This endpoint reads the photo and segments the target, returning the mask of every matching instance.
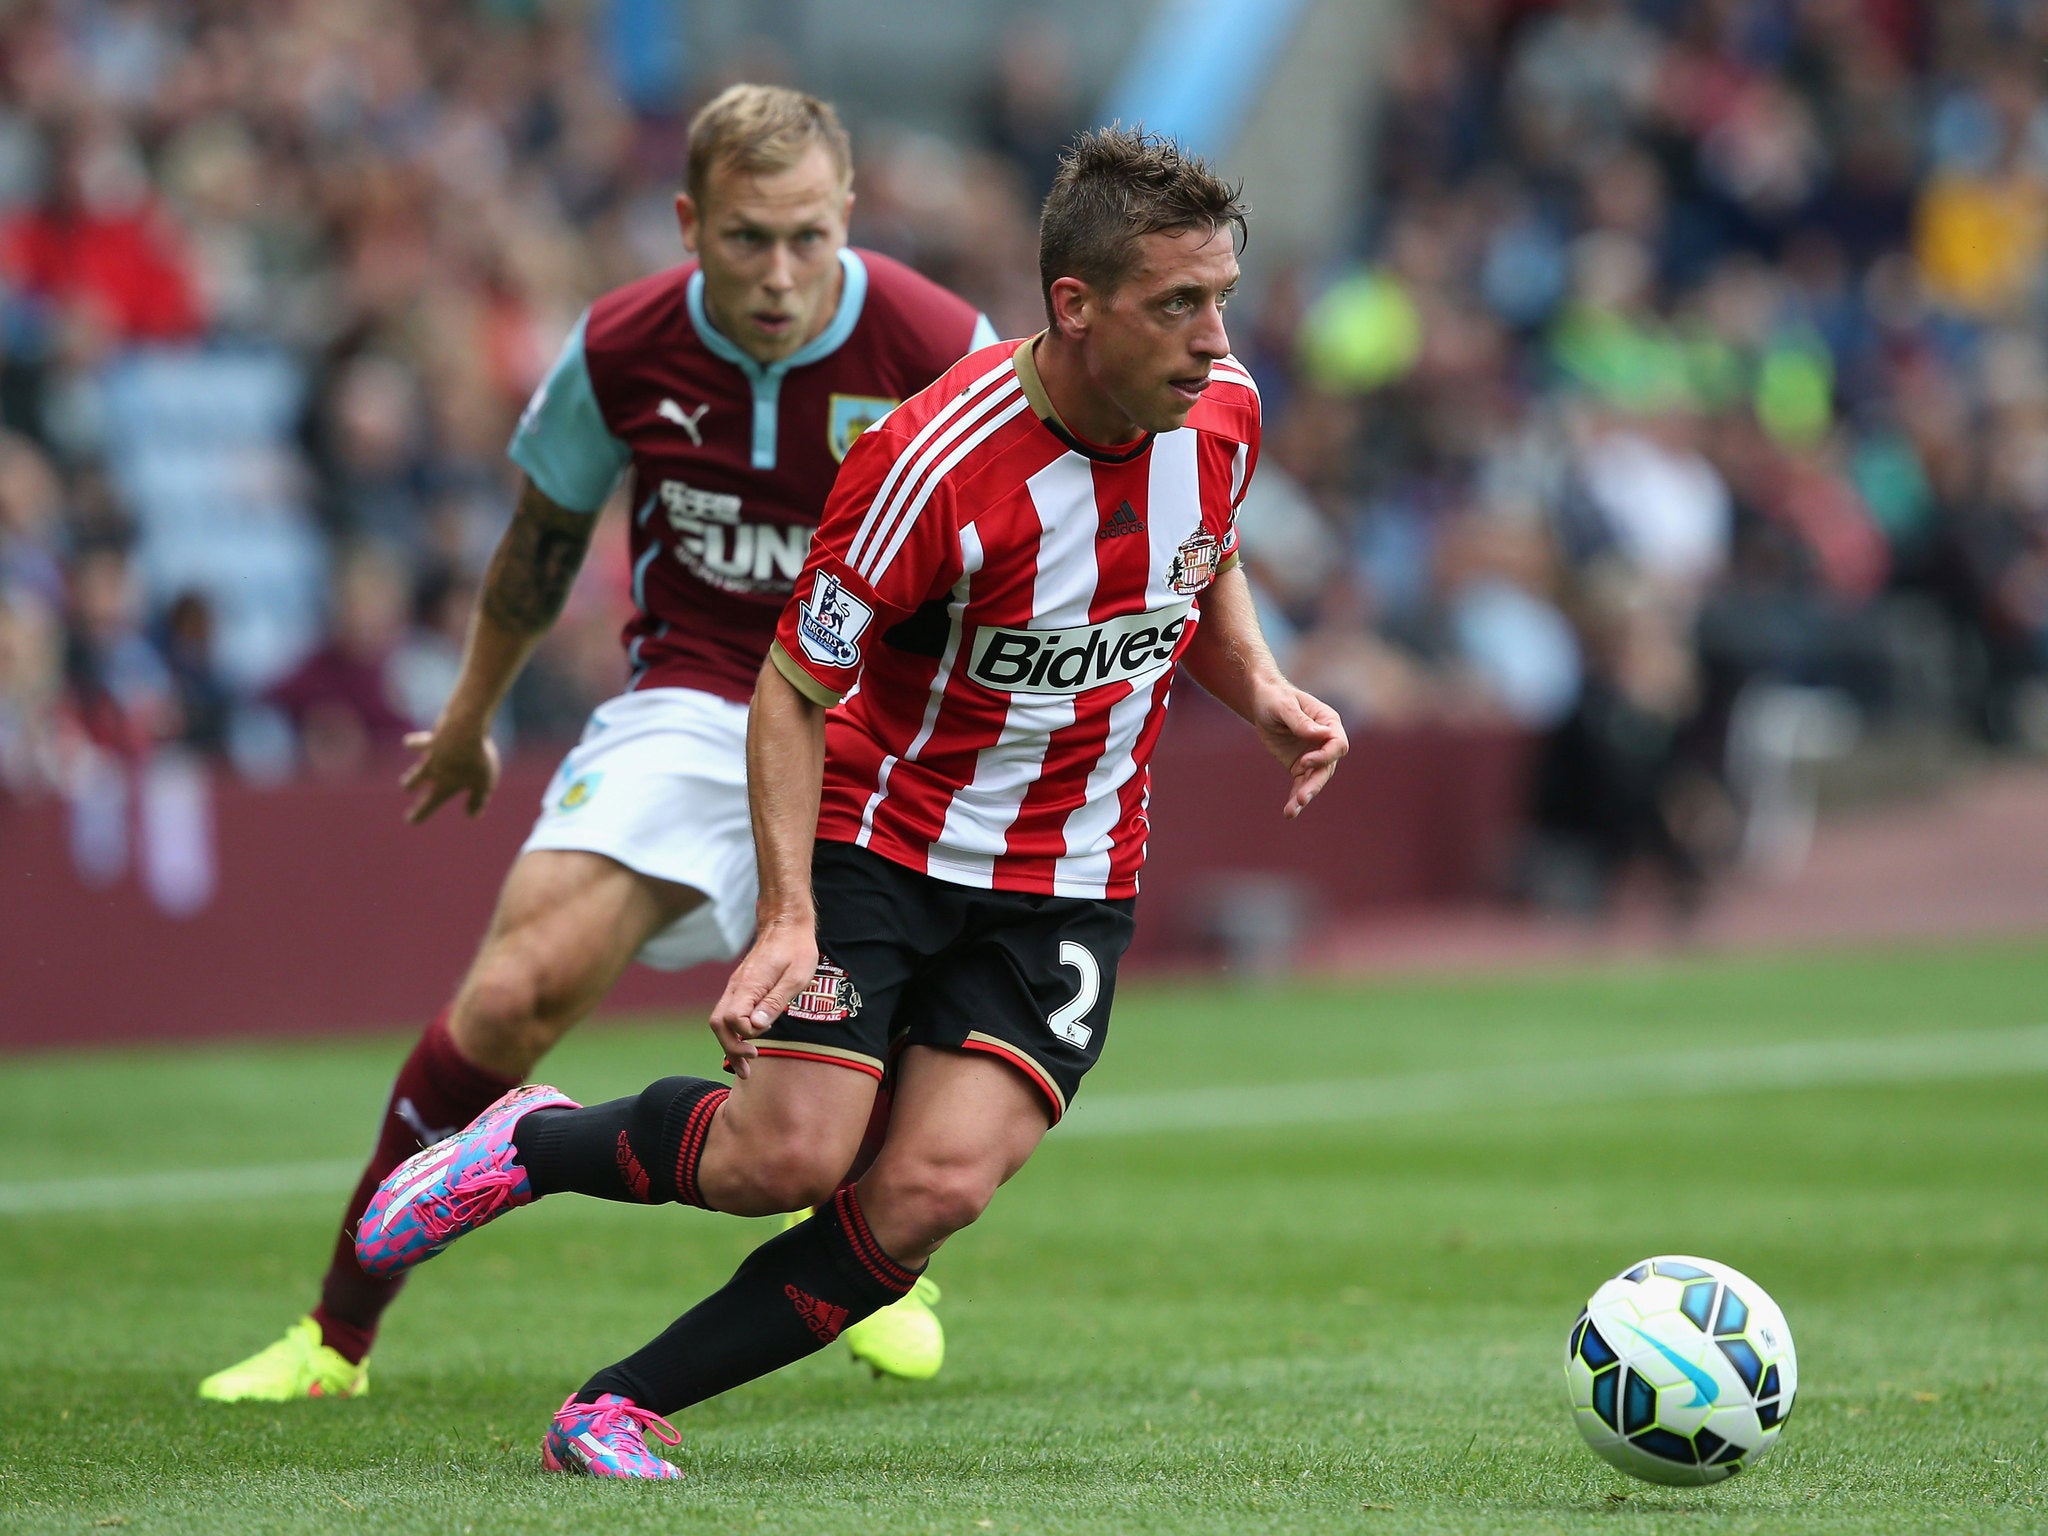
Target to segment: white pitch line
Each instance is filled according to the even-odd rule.
[[[131,1210],[165,1206],[343,1193],[363,1169],[360,1161],[326,1161],[220,1168],[165,1171],[122,1177],[83,1177],[0,1183],[0,1215],[11,1216],[103,1210]]]
[[[1293,1083],[1081,1098],[1059,1130],[1062,1135],[1102,1136],[1363,1123],[1398,1117],[1491,1109],[1545,1108],[1628,1099],[1690,1098],[1758,1091],[1963,1079],[2048,1071],[2048,1025],[1855,1040],[1797,1042],[1681,1053],[1505,1063],[1497,1066],[1315,1083]]]
[[[1798,1042],[1691,1052],[1527,1062],[1469,1069],[1320,1082],[1102,1095],[1081,1099],[1056,1133],[1061,1139],[1359,1124],[1410,1116],[1648,1099],[1694,1098],[1751,1092],[1971,1079],[2048,1072],[2048,1025],[1854,1040]],[[361,1168],[354,1160],[170,1171],[124,1177],[88,1177],[0,1183],[0,1217],[340,1195]]]

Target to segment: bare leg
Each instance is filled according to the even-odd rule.
[[[488,933],[445,1022],[432,1024],[398,1073],[372,1158],[347,1207],[314,1315],[325,1342],[353,1360],[362,1358],[402,1281],[373,1279],[356,1262],[353,1232],[380,1181],[435,1134],[461,1128],[528,1072],[555,1042],[606,994],[643,942],[705,899],[694,889],[648,879],[599,854],[547,850],[522,855],[509,873]]]
[[[566,850],[538,850],[521,855],[508,875],[487,934],[450,1010],[449,1029],[464,1058],[504,1077],[522,1080],[565,1032],[603,1000],[646,940],[703,903],[704,895],[694,889],[646,877],[600,854]]]
[[[1023,1166],[1051,1126],[1051,1117],[1042,1095],[1014,1068],[988,1055],[913,1046],[903,1055],[888,1135],[874,1164],[857,1185],[862,1207],[876,1238],[890,1258],[909,1268],[921,1267],[947,1237],[978,1219],[998,1188]]]

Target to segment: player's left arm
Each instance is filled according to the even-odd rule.
[[[1181,662],[1197,683],[1257,729],[1268,750],[1288,769],[1293,782],[1282,813],[1288,820],[1297,817],[1329,781],[1350,743],[1340,719],[1331,707],[1291,684],[1282,674],[1261,633],[1248,582],[1241,567],[1233,563],[1201,595],[1201,619]]]

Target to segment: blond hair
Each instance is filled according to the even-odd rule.
[[[794,167],[814,144],[822,144],[830,154],[843,186],[851,181],[852,163],[849,137],[831,103],[786,87],[742,83],[728,87],[700,110],[690,124],[687,167],[687,191],[701,203],[712,170],[727,165],[749,176],[769,175]]]

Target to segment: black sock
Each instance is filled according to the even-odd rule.
[[[730,1093],[726,1087],[700,1078],[670,1077],[654,1084],[638,1096],[582,1108],[541,1110],[527,1115],[514,1128],[512,1139],[521,1165],[527,1170],[536,1196],[568,1191],[619,1201],[705,1205],[696,1183],[697,1167],[715,1114]]]
[[[637,1353],[595,1375],[577,1395],[586,1402],[614,1392],[653,1412],[669,1414],[789,1364],[829,1344],[845,1329],[907,1293],[919,1274],[896,1263],[883,1252],[866,1225],[852,1187],[845,1187],[808,1219],[754,1250],[721,1290],[708,1297]]]

